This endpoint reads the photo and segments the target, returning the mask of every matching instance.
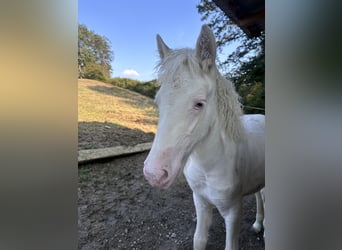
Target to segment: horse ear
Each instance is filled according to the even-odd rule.
[[[198,59],[199,59],[203,69],[205,70],[209,70],[215,63],[216,57],[216,43],[214,35],[210,29],[208,25],[203,25],[201,29],[201,31],[197,41],[196,48],[196,55]]]
[[[157,34],[157,45],[160,57],[162,60],[169,52],[170,54],[171,49],[166,45],[159,34]]]

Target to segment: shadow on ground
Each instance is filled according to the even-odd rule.
[[[122,145],[127,146],[133,146],[140,143],[148,142],[152,142],[154,137],[154,133],[146,133],[140,130],[136,129],[131,129],[114,123],[106,122],[78,122],[78,150],[89,149],[94,149],[110,147],[118,146]]]

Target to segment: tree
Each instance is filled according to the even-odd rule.
[[[104,36],[99,35],[94,32],[89,30],[85,25],[79,24],[78,27],[78,73],[80,78],[86,78],[99,80],[103,81],[110,78],[110,76],[112,69],[111,64],[110,64],[113,59],[113,53],[111,50],[109,39]]]
[[[217,61],[220,69],[226,77],[233,81],[238,92],[241,97],[242,104],[246,106],[245,113],[265,113],[260,110],[247,108],[247,105],[264,109],[264,100],[265,96],[264,85],[264,74],[265,70],[264,66],[265,56],[265,37],[263,32],[259,37],[252,38],[248,38],[246,34],[235,24],[210,0],[201,0],[197,7],[198,11],[202,16],[202,20],[206,20],[209,26],[213,31],[217,41],[218,52],[222,52],[225,47],[234,43],[239,43],[236,49],[232,54],[228,55],[226,59],[222,61]]]

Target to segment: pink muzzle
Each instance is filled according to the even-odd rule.
[[[166,150],[154,152],[153,150],[150,152],[147,158],[144,163],[144,168],[143,170],[145,178],[147,179],[151,186],[156,187],[166,188],[170,186],[173,181],[173,176],[171,173],[171,168],[170,170],[172,151],[171,149],[166,149]]]

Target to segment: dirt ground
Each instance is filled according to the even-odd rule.
[[[164,250],[179,249],[192,249],[192,242],[196,221],[195,211],[190,190],[182,176],[169,190],[160,190],[150,187],[144,178],[142,170],[144,161],[148,152],[80,166],[79,167],[78,206],[78,230],[79,238],[78,249],[86,250],[101,249],[160,249]],[[130,145],[153,140],[153,134],[146,134],[137,130],[132,130],[112,124],[100,123],[79,123],[79,149],[107,147],[118,145]],[[254,196],[247,196],[243,204],[243,217],[241,222],[240,249],[264,250],[264,241],[261,233],[257,234],[249,230],[255,218],[255,201]],[[225,233],[224,222],[218,211],[214,210],[212,225],[209,234],[207,249],[224,249],[225,241]]]
[[[146,133],[140,130],[127,128],[113,123],[107,122],[78,122],[78,150],[89,149],[94,149],[101,148],[118,146],[122,145],[127,146],[134,145],[140,143],[149,142],[153,141],[154,133]]]

